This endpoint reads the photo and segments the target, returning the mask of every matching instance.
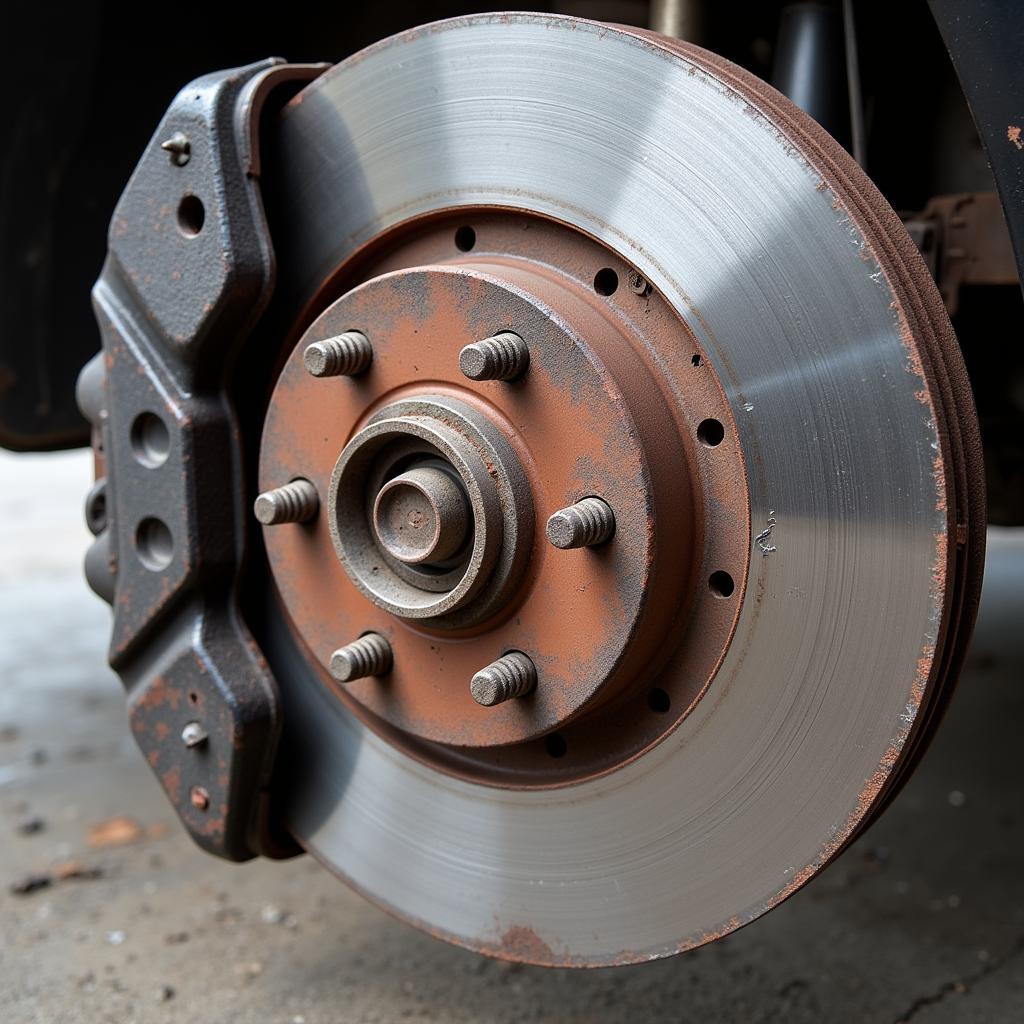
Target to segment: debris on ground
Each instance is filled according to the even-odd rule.
[[[116,816],[94,824],[88,829],[87,842],[90,847],[97,848],[124,845],[139,841],[145,834],[143,829],[134,819],[124,816]]]
[[[104,869],[95,865],[87,865],[80,861],[70,860],[55,865],[50,873],[56,881],[75,880],[93,880],[101,878],[105,873]]]
[[[9,885],[8,889],[11,894],[21,896],[28,895],[51,886],[54,880],[52,875],[48,873],[32,873],[22,877]]]
[[[266,905],[261,909],[260,917],[263,923],[270,924],[279,924],[283,922],[285,915],[283,911],[274,905]]]
[[[240,908],[232,906],[218,907],[213,914],[213,919],[218,923],[241,921],[244,917],[244,913]]]
[[[72,880],[93,880],[103,877],[105,871],[100,867],[87,865],[79,861],[65,861],[57,864],[48,871],[29,873],[9,885],[8,890],[12,895],[25,896],[50,887],[56,882]]]

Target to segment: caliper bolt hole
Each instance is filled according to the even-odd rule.
[[[179,203],[177,214],[178,226],[182,235],[188,238],[196,237],[202,231],[205,221],[205,208],[202,202],[196,195],[186,194]]]

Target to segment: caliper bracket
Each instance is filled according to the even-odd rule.
[[[114,609],[109,661],[126,686],[132,730],[139,746],[195,840],[206,850],[233,861],[296,851],[269,823],[266,789],[281,727],[277,688],[272,672],[238,611],[237,591],[246,533],[247,508],[239,430],[225,386],[232,360],[270,301],[276,265],[260,193],[258,129],[268,98],[286,99],[327,65],[289,65],[273,59],[199,78],[181,91],[171,105],[115,208],[108,239],[108,256],[92,295],[104,346],[79,379],[79,403],[93,425],[98,481],[87,502],[87,521],[97,537],[86,560],[89,583]]]

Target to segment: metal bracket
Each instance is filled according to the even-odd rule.
[[[194,839],[206,850],[231,860],[290,853],[268,826],[265,792],[281,728],[277,687],[268,665],[238,612],[236,593],[247,519],[239,433],[225,385],[232,359],[268,304],[275,281],[275,263],[259,187],[258,123],[268,97],[289,84],[294,89],[320,74],[327,65],[287,65],[275,59],[199,78],[177,94],[113,213],[105,265],[92,293],[104,347],[79,378],[79,403],[93,426],[100,485],[90,493],[89,522],[97,536],[86,562],[92,588],[114,606],[110,659],[127,689],[131,725],[137,742]]]
[[[1014,285],[1018,283],[1017,265],[998,196],[993,191],[932,197],[922,212],[904,216],[905,226],[921,252],[938,285],[948,312],[952,316],[958,311],[960,287],[972,285]]]
[[[1021,96],[1024,89],[1024,65],[1019,58],[1024,31],[1019,5],[999,0],[928,0],[930,9],[949,52],[986,152],[1002,204],[1020,275],[1024,278],[1024,121],[1021,108]]]

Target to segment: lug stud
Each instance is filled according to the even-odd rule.
[[[203,745],[208,739],[208,733],[199,722],[193,721],[186,724],[183,729],[181,735],[181,739],[185,746],[191,749]]]
[[[535,665],[529,657],[521,652],[514,651],[506,654],[475,674],[472,678],[470,685],[471,696],[480,705],[490,707],[527,694],[535,688],[537,680],[537,673]]]
[[[466,346],[460,352],[459,365],[463,374],[471,380],[480,381],[497,380],[510,381],[523,375],[529,366],[530,356],[526,343],[517,334],[505,331]]]
[[[548,539],[556,548],[571,549],[596,546],[609,540],[615,532],[615,518],[612,509],[601,498],[587,497],[571,506],[559,510],[548,519],[546,530]]]
[[[368,369],[373,359],[373,351],[369,340],[360,331],[348,331],[340,335],[310,344],[304,351],[303,359],[306,370],[314,377],[353,376],[360,374]]]
[[[319,497],[313,484],[304,479],[299,479],[260,494],[254,504],[254,513],[257,520],[264,525],[272,525],[307,522],[316,516],[319,508]]]
[[[392,649],[388,641],[379,634],[370,632],[360,637],[353,642],[335,651],[331,656],[329,669],[331,676],[339,682],[346,683],[370,676],[383,676],[391,670],[393,663]]]

